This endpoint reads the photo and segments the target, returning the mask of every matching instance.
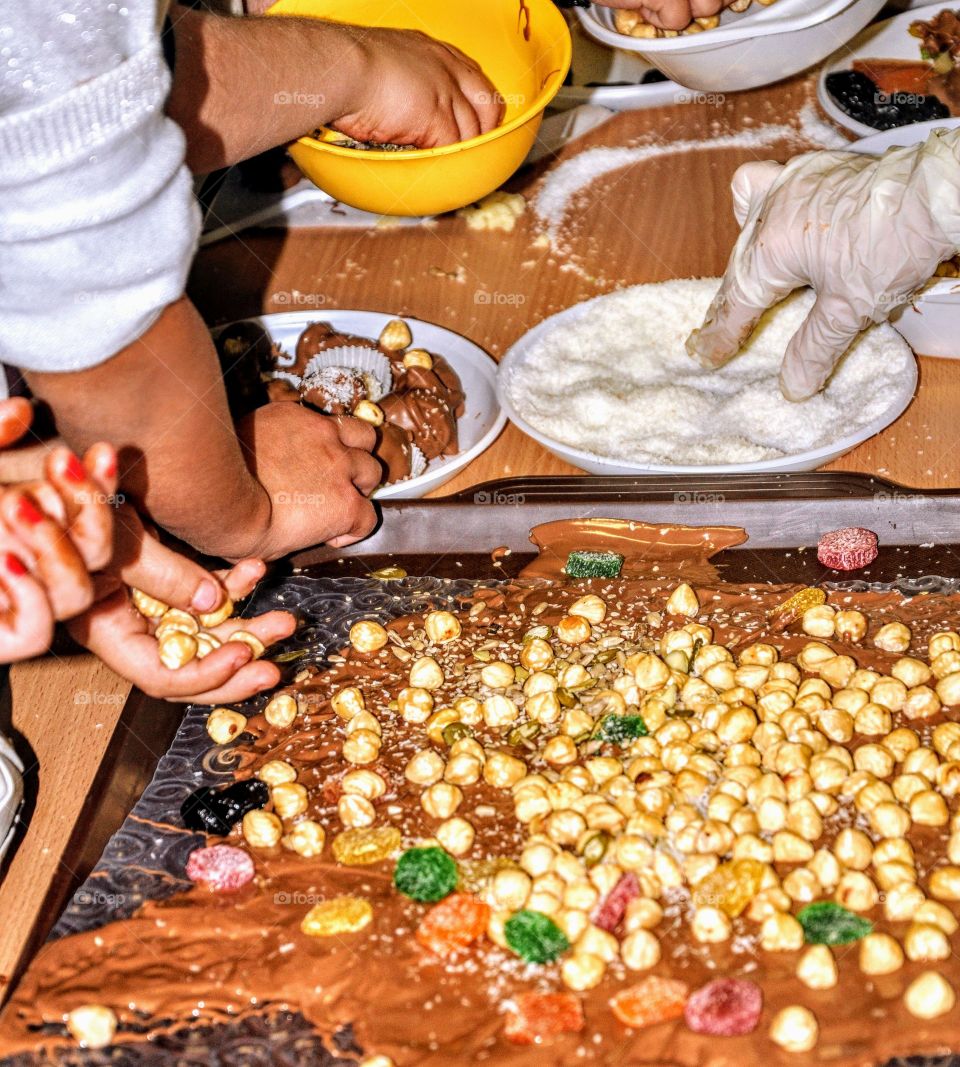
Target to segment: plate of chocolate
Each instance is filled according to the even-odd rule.
[[[960,10],[951,5],[929,4],[869,26],[825,63],[818,81],[818,103],[835,123],[860,137],[924,122],[941,121],[948,125],[960,115]]]
[[[372,494],[377,498],[417,498],[442,485],[492,444],[506,423],[496,396],[496,364],[479,346],[450,330],[419,320],[366,311],[335,310],[319,315],[280,313],[237,321],[214,332],[235,417],[266,403],[298,402],[329,416],[350,415],[370,422],[378,433],[374,453],[384,467],[384,483]]]

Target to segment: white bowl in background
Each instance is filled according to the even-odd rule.
[[[889,320],[916,353],[945,358],[960,359],[960,278],[933,279],[911,303],[896,311]],[[960,117],[918,123],[874,134],[852,144],[849,150],[865,154],[878,155],[890,148],[908,146],[924,141],[934,130],[960,128]]]
[[[444,484],[487,449],[500,434],[507,420],[497,401],[496,364],[486,352],[470,340],[448,329],[410,317],[367,311],[318,309],[315,313],[288,312],[268,314],[243,320],[261,326],[274,342],[292,356],[299,334],[313,322],[326,322],[341,332],[375,339],[389,321],[401,316],[411,329],[413,345],[444,357],[460,377],[465,395],[465,411],[458,421],[460,452],[454,456],[432,460],[422,475],[379,488],[371,496],[378,500],[419,498]],[[235,322],[216,328],[215,336]]]
[[[500,405],[512,423],[557,457],[591,474],[640,476],[665,474],[684,475],[794,472],[814,470],[843,455],[884,429],[899,417],[911,402],[916,389],[918,374],[916,360],[909,360],[909,371],[897,382],[897,389],[883,414],[857,431],[820,448],[771,459],[737,464],[691,465],[663,465],[635,463],[607,458],[563,443],[541,432],[520,415],[510,400],[508,385],[512,372],[546,336],[596,311],[598,305],[613,294],[605,294],[572,306],[542,321],[518,340],[503,357],[498,367],[497,388]]]
[[[711,92],[731,92],[774,83],[818,63],[858,33],[882,9],[885,0],[778,0],[769,6],[753,4],[743,13],[724,12],[719,26],[711,30],[669,38],[639,39],[618,33],[614,27],[612,9],[593,4],[589,9],[576,9],[583,27],[596,39],[615,48],[635,52],[674,81],[689,88]]]
[[[826,88],[826,79],[829,74],[851,69],[854,60],[883,59],[921,61],[920,41],[908,33],[911,22],[928,20],[942,10],[955,8],[956,4],[937,3],[915,8],[894,17],[869,26],[827,60],[819,75],[817,89],[818,103],[835,123],[861,138],[877,134],[878,130],[852,118],[841,109]],[[950,120],[936,120],[943,124]],[[882,133],[897,133],[893,130]],[[899,144],[907,142],[893,141]]]
[[[643,83],[642,78],[655,68],[635,52],[599,43],[586,33],[580,21],[571,13],[566,13],[573,45],[573,55],[569,81],[559,91],[549,108],[553,111],[571,109],[585,104],[620,111],[649,108],[689,102],[691,94],[687,89],[669,80]]]

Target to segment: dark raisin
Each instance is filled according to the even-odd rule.
[[[181,804],[181,818],[188,829],[224,837],[247,812],[264,806],[269,800],[269,787],[260,780],[252,778],[235,782],[220,790],[203,787],[198,788]]]

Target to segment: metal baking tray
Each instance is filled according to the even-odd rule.
[[[316,548],[294,555],[291,564],[309,574],[362,575],[385,565],[403,566],[410,574],[429,574],[440,577],[501,577],[514,575],[535,554],[528,533],[536,525],[558,519],[597,517],[639,520],[655,524],[741,525],[749,534],[747,543],[712,557],[721,577],[731,581],[755,580],[816,582],[838,577],[817,562],[815,549],[822,532],[846,526],[866,526],[879,535],[881,554],[866,574],[871,583],[925,575],[960,576],[960,490],[917,491],[880,479],[856,474],[811,472],[798,474],[685,477],[528,477],[489,482],[443,499],[384,502],[381,525],[370,539],[345,549]],[[495,546],[511,550],[495,567],[489,554]]]
[[[852,588],[896,588],[907,595],[960,590],[960,492],[919,493],[878,479],[844,474],[801,474],[698,479],[528,478],[488,483],[448,498],[384,504],[382,525],[369,540],[345,550],[314,549],[294,556],[287,571],[264,583],[243,609],[246,615],[280,607],[297,612],[302,622],[297,634],[273,652],[289,674],[344,645],[350,625],[360,617],[393,617],[434,604],[451,604],[481,583],[511,575],[533,554],[528,538],[530,527],[555,519],[594,516],[694,525],[743,525],[750,537],[744,545],[713,557],[721,578],[736,581],[761,577],[772,582],[837,580],[837,573],[823,569],[812,550],[824,530],[850,525],[868,526],[881,537],[881,555],[865,576],[835,583]],[[99,861],[75,894],[50,935],[54,939],[131,914],[142,900],[170,895],[186,887],[182,874],[187,854],[202,842],[201,836],[176,829],[180,802],[198,786],[220,784],[232,777],[237,745],[211,746],[204,728],[207,708],[193,707],[187,711],[152,780],[125,821],[110,838]],[[162,1037],[100,1052],[72,1051],[55,1060],[23,1055],[2,1061],[2,1067],[31,1067],[52,1062],[87,1067],[111,1064],[237,1063],[347,1067],[360,1058],[349,1028],[342,1029],[327,1048],[296,1013],[250,1017],[229,1025],[168,1031]],[[960,1054],[892,1061],[886,1067],[960,1067]],[[144,775],[143,752],[115,755],[107,777],[122,779],[128,762]],[[103,843],[106,820],[96,819],[76,846],[89,852]],[[387,583],[369,578],[371,569],[401,565],[412,577]],[[492,547],[510,547],[511,555],[494,562]],[[166,730],[172,717],[167,704]]]

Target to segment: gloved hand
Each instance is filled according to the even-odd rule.
[[[745,163],[733,178],[734,208],[742,229],[719,290],[700,329],[693,332],[687,342],[688,352],[706,366],[719,367],[734,357],[750,335],[762,313],[799,287],[810,286],[818,296],[809,316],[790,341],[781,367],[780,386],[785,397],[796,402],[819,392],[858,333],[872,323],[882,322],[933,276],[938,265],[960,250],[960,128],[946,133],[933,133],[922,145],[890,150],[880,158],[840,151],[818,152],[800,156],[783,165],[773,162]]]

